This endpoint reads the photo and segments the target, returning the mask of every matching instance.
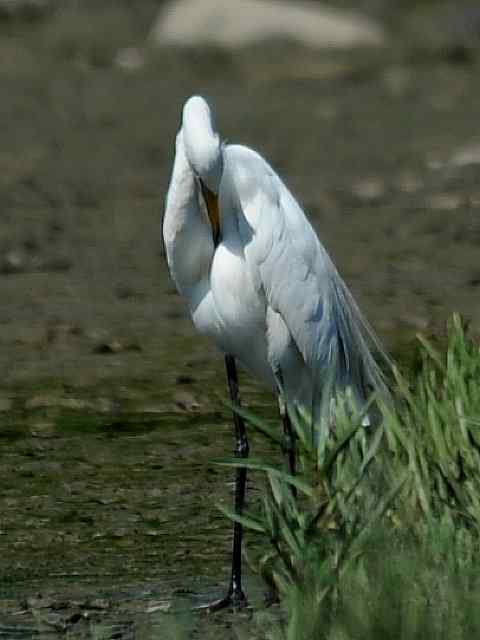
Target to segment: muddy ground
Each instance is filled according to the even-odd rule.
[[[480,333],[480,133],[480,60],[476,49],[447,31],[446,46],[417,37],[412,44],[409,29],[393,35],[392,45],[382,52],[314,53],[291,46],[269,46],[234,54],[217,51],[144,51],[145,65],[131,72],[114,63],[118,50],[143,43],[156,3],[105,3],[101,9],[77,4],[38,22],[0,23],[0,363],[2,374],[0,389],[0,637],[137,637],[167,637],[164,610],[181,601],[196,602],[219,592],[227,571],[228,525],[214,503],[229,500],[228,474],[210,462],[231,450],[229,415],[219,400],[224,397],[221,357],[193,331],[182,301],[176,296],[160,253],[160,219],[182,102],[192,93],[203,93],[214,103],[219,130],[226,139],[254,146],[270,160],[305,206],[323,241],[373,325],[394,355],[407,363],[416,331],[441,334],[446,318],[458,309]],[[244,376],[242,382],[245,400],[274,419],[273,401]],[[207,623],[195,619],[189,623],[203,637],[233,623],[230,613]],[[249,612],[234,622],[248,627]],[[421,28],[410,16],[404,24]]]

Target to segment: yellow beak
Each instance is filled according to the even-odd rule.
[[[212,229],[213,240],[215,247],[219,244],[221,238],[219,205],[218,200],[218,196],[208,189],[201,180],[200,181],[202,192],[207,209],[209,219]]]

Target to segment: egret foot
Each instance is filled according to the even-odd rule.
[[[244,609],[248,604],[248,600],[242,590],[236,590],[230,592],[223,598],[214,601],[210,603],[200,605],[194,608],[194,610],[200,610],[205,611],[208,613],[212,613],[223,609],[230,608],[234,610]]]

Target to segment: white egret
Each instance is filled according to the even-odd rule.
[[[370,390],[385,390],[382,375],[369,349],[373,334],[301,208],[277,174],[259,154],[244,146],[223,144],[213,125],[210,108],[202,97],[193,96],[184,104],[181,127],[177,135],[174,165],[167,196],[163,224],[163,238],[169,270],[179,292],[186,299],[195,327],[202,333],[210,336],[225,355],[228,384],[232,401],[237,402],[238,387],[235,359],[279,395],[290,411],[305,409],[324,416],[329,412],[334,394],[349,387],[361,406]],[[241,525],[235,523],[231,578],[227,597],[217,605],[245,602],[241,581]],[[243,420],[235,413],[234,418],[237,444],[236,456],[248,456],[248,444]],[[245,493],[246,469],[237,470],[235,506],[238,513],[242,511]],[[294,455],[292,431],[288,413],[283,416],[290,470],[294,472]]]

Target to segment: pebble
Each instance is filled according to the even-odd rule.
[[[420,177],[410,172],[404,172],[399,175],[396,180],[395,183],[398,189],[403,192],[411,194],[417,192],[422,189],[424,185]]]
[[[153,613],[159,612],[166,613],[171,610],[172,604],[172,603],[168,601],[162,601],[160,602],[156,602],[152,603],[147,607],[146,612],[150,614]]]
[[[175,403],[177,407],[185,411],[189,412],[193,412],[200,409],[201,405],[192,394],[186,391],[178,391],[174,396]]]
[[[114,65],[123,70],[129,72],[135,72],[140,70],[144,66],[145,62],[144,55],[140,49],[133,47],[122,49],[117,52],[114,59]]]
[[[457,150],[450,159],[450,163],[454,166],[460,167],[464,167],[470,165],[480,164],[480,143],[474,143],[466,146]]]
[[[4,255],[2,262],[0,266],[0,273],[7,275],[16,274],[25,272],[26,268],[26,262],[25,255],[19,250],[11,250]]]
[[[352,187],[352,191],[355,196],[361,200],[372,201],[379,200],[385,195],[386,189],[384,181],[379,177],[372,177],[359,180]]]
[[[457,209],[463,204],[463,199],[461,195],[450,193],[445,193],[441,194],[437,194],[433,195],[428,198],[426,203],[429,208],[436,210],[448,211],[452,211]]]

